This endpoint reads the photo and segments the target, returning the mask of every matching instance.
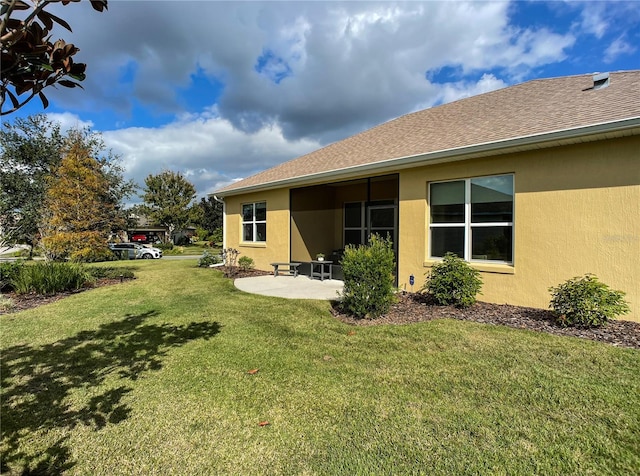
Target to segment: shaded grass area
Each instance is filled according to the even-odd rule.
[[[196,261],[161,261],[137,262],[136,280],[75,295],[54,304],[0,318],[2,338],[2,471],[11,474],[548,474],[636,474],[640,468],[640,352],[582,340],[459,321],[441,320],[406,326],[350,327],[330,317],[329,303],[268,298],[241,293],[213,270],[196,268]]]

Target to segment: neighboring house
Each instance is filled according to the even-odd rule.
[[[128,241],[142,243],[155,243],[168,242],[170,239],[168,227],[152,223],[146,216],[140,215],[130,215],[129,220],[132,224],[127,231],[127,237]],[[195,234],[195,227],[188,227],[179,233],[174,233],[173,239],[174,243],[184,236],[189,239]]]
[[[480,300],[546,308],[550,299],[548,288],[575,276],[592,273],[613,288],[625,291],[633,312],[624,318],[640,321],[640,71],[535,80],[403,116],[230,185],[214,193],[225,202],[225,247],[234,247],[254,259],[258,268],[269,269],[272,261],[310,261],[319,252],[336,255],[348,244],[364,243],[371,232],[392,236],[397,255],[397,279],[399,288],[410,290],[410,275],[415,277],[414,291],[424,283],[424,273],[448,251],[456,252],[482,273],[484,284]]]

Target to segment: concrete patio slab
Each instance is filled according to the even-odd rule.
[[[317,279],[312,279],[307,276],[299,275],[297,277],[289,276],[280,276],[276,277],[270,275],[254,277],[239,278],[234,281],[236,288],[248,293],[295,299],[335,300],[339,298],[339,293],[342,293],[344,282],[337,280],[327,280],[321,281]]]

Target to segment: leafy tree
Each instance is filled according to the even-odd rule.
[[[126,199],[135,194],[138,187],[133,180],[124,181],[124,172],[119,156],[113,154],[110,149],[107,150],[100,133],[93,132],[88,128],[80,130],[76,129],[69,132],[67,140],[71,143],[79,143],[88,150],[89,155],[94,158],[99,163],[101,171],[108,183],[108,191],[107,195],[103,197],[104,203],[110,206],[113,212],[111,223],[111,232],[116,233],[128,227],[128,222],[127,220],[128,210],[124,210],[123,203]]]
[[[54,175],[48,177],[49,186],[45,196],[45,213],[42,229],[42,244],[48,258],[56,260],[68,258],[79,261],[84,261],[88,258],[105,258],[109,253],[107,242],[111,227],[112,207],[108,199],[108,182],[101,170],[99,162],[89,155],[89,151],[81,142],[72,143],[69,150],[62,160]]]
[[[222,204],[215,200],[212,196],[205,198],[201,198],[200,202],[193,205],[196,213],[193,221],[194,225],[198,226],[205,230],[210,234],[214,233],[223,226],[223,211]]]
[[[106,243],[113,230],[122,230],[126,224],[126,217],[120,202],[122,198],[128,196],[131,183],[124,181],[118,167],[112,166],[106,158],[98,159],[93,157],[94,148],[100,143],[99,139],[82,131],[72,131],[69,136],[64,156],[59,165],[47,179],[47,189],[45,193],[44,208],[41,230],[43,247],[48,258],[56,260],[69,258],[74,261],[97,261],[112,256]]]
[[[44,113],[26,118],[18,118],[12,123],[5,123],[0,133],[0,154],[2,166],[0,166],[0,227],[3,233],[0,238],[3,244],[26,243],[33,249],[38,239],[47,182],[46,177],[53,175],[60,164],[66,143],[80,142],[99,163],[103,174],[109,183],[109,201],[117,212],[124,215],[121,206],[122,201],[135,192],[135,184],[131,181],[124,181],[122,168],[118,159],[109,151],[105,152],[105,146],[100,134],[92,132],[88,129],[72,130],[65,136],[61,133],[59,124],[48,120]],[[119,220],[113,220],[114,232],[118,230]]]
[[[71,27],[66,21],[44,10],[49,4],[61,1],[63,5],[80,0],[30,0],[31,5],[24,0],[2,0],[0,11],[0,42],[1,46],[0,115],[10,114],[38,96],[46,110],[48,101],[42,90],[46,87],[58,84],[67,88],[82,87],[77,81],[84,81],[86,65],[82,63],[74,63],[72,57],[79,51],[77,47],[60,39],[52,44],[50,35],[55,23],[71,31]],[[101,12],[107,8],[107,0],[91,0],[92,7],[97,11]],[[19,10],[24,18],[11,18]],[[5,103],[7,96],[12,106],[6,110]],[[26,93],[26,99],[18,98]]]
[[[11,244],[19,242],[27,244],[33,249],[38,235],[38,226],[41,220],[41,211],[45,190],[45,177],[59,165],[64,141],[59,124],[49,121],[45,115],[41,114],[25,118],[17,118],[13,124],[5,123],[0,132],[1,163],[0,172],[0,227],[3,233],[0,239],[3,244]]]
[[[138,209],[154,222],[168,228],[171,239],[177,233],[183,230],[190,224],[193,213],[189,207],[196,194],[195,188],[182,174],[166,170],[156,175],[149,175],[145,180],[145,188],[142,196],[144,204]]]

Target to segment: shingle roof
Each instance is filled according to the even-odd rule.
[[[593,74],[535,80],[405,115],[234,183],[215,193],[233,194],[263,186],[274,186],[298,177],[308,177],[383,163],[391,160],[424,155],[426,161],[431,154],[491,143],[500,143],[511,140],[582,128],[632,119],[640,119],[640,70],[610,73],[609,86],[599,89],[593,89]]]

